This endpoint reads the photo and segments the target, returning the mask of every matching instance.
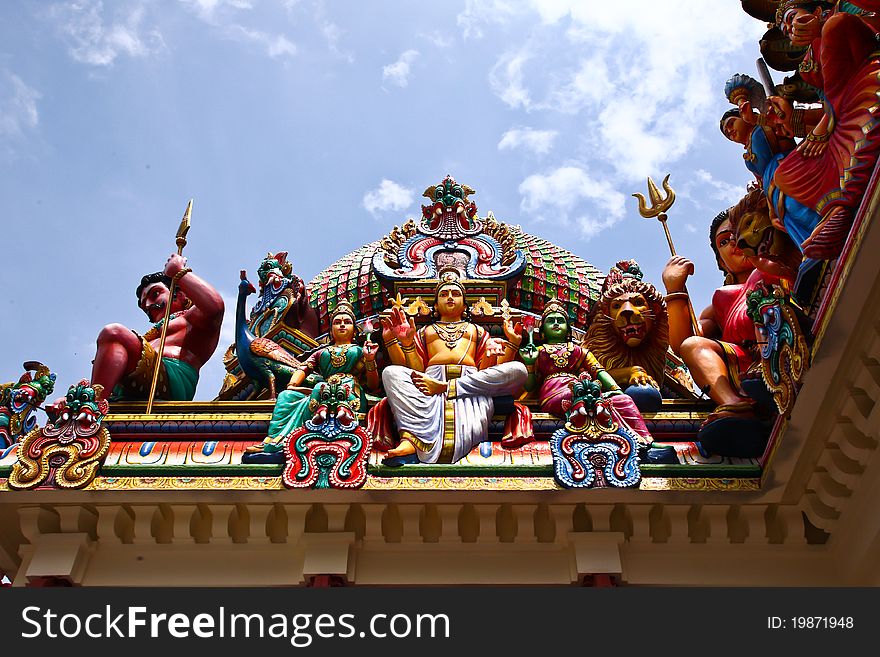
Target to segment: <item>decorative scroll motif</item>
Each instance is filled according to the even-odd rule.
[[[17,452],[18,460],[14,465],[8,481],[10,488],[23,490],[44,487],[67,489],[85,487],[93,480],[110,446],[110,432],[100,423],[108,411],[108,401],[98,398],[104,388],[98,384],[92,385],[85,379],[69,388],[66,398],[49,407],[50,421],[43,429],[35,428],[22,439]]]
[[[799,389],[809,365],[810,354],[805,336],[801,328],[794,308],[788,301],[788,296],[780,286],[761,283],[748,296],[748,313],[761,337],[761,372],[763,380],[772,394],[780,415],[786,417],[790,415]]]
[[[611,408],[602,398],[601,385],[582,374],[579,379],[571,384],[572,398],[564,427],[554,432],[549,441],[554,463],[554,475],[557,482],[565,488],[637,487],[641,478],[638,455],[637,435],[623,423],[615,421]]]
[[[313,415],[302,427],[293,432],[285,442],[286,463],[282,478],[285,486],[292,488],[360,488],[366,483],[370,443],[367,433],[360,425],[350,403],[352,392],[347,382],[321,382],[317,386],[309,407]]]
[[[56,377],[45,365],[36,361],[29,361],[22,364],[25,371],[17,383],[0,384],[0,452],[4,452],[36,427],[37,420],[35,411],[53,391]]]
[[[396,281],[431,278],[436,278],[441,268],[452,266],[459,270],[463,277],[474,279],[508,279],[520,273],[525,267],[525,256],[516,246],[516,237],[509,227],[496,221],[491,213],[484,222],[478,218],[476,204],[468,198],[475,191],[471,188],[457,183],[450,175],[439,184],[427,188],[423,194],[432,202],[422,207],[423,217],[419,223],[409,219],[402,229],[395,227],[389,235],[382,239],[373,259],[373,268],[379,276]]]

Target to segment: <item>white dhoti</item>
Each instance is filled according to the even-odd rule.
[[[402,366],[388,366],[383,369],[382,378],[388,401],[396,421],[400,436],[412,442],[415,447],[420,461],[424,463],[453,463],[464,457],[478,444],[487,439],[489,423],[494,413],[493,397],[519,394],[528,376],[524,364],[513,361],[479,370],[472,366],[450,365],[433,365],[428,367],[425,373],[429,377],[449,383],[447,393],[428,396],[417,389],[411,378],[413,370]]]

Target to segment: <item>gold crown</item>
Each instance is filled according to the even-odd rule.
[[[565,304],[559,300],[553,299],[546,304],[541,316],[542,321],[550,314],[555,312],[560,313],[568,319],[568,311]]]
[[[462,292],[464,294],[466,290],[461,280],[461,273],[457,268],[450,266],[445,266],[438,272],[438,282],[435,291],[435,297],[442,287],[448,285],[454,285],[459,288]]]
[[[330,315],[331,319],[337,315],[342,314],[346,314],[350,316],[354,322],[356,319],[356,315],[355,310],[353,306],[350,302],[343,300],[339,301],[334,309]]]
[[[781,26],[786,13],[790,10],[809,4],[806,0],[785,0],[778,5],[775,15],[775,26]]]

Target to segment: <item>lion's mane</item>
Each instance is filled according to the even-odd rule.
[[[584,342],[606,370],[637,366],[644,368],[651,377],[661,385],[665,366],[665,356],[669,342],[669,332],[668,319],[665,301],[654,285],[632,278],[625,278],[608,287],[603,293],[597,305],[593,319],[584,338]],[[651,330],[639,346],[634,348],[627,346],[615,328],[610,306],[615,298],[629,293],[640,293],[645,297],[654,316]]]

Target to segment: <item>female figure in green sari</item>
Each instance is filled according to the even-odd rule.
[[[284,439],[311,419],[309,404],[315,392],[309,394],[302,392],[300,387],[307,376],[313,372],[320,374],[325,381],[335,380],[341,383],[349,383],[352,392],[349,399],[352,410],[366,412],[366,399],[363,386],[372,391],[378,389],[379,380],[375,358],[379,346],[368,340],[362,347],[354,343],[356,329],[354,308],[348,302],[340,302],[331,316],[331,344],[319,349],[306,359],[291,378],[287,390],[278,395],[267,436],[262,443],[246,448],[247,453],[259,452],[270,453],[282,450]]]

